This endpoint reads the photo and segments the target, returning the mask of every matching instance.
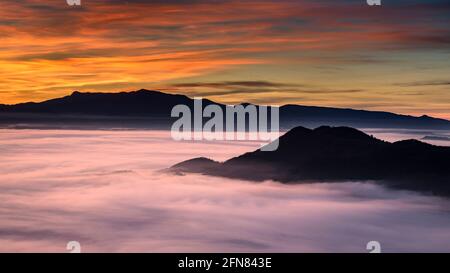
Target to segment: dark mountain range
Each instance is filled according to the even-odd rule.
[[[221,163],[204,158],[197,158],[180,163],[171,167],[170,171],[179,173],[188,172],[258,181],[267,180],[273,180],[285,183],[312,182],[334,182],[375,180],[392,187],[414,190],[445,196],[450,196],[450,147],[435,146],[415,140],[408,140],[391,143],[377,139],[353,128],[345,127],[333,127],[323,126],[313,130],[302,127],[296,127],[279,138],[279,148],[273,152],[257,150],[242,155]]]
[[[429,136],[425,136],[421,139],[426,140],[431,140],[446,141],[450,141],[450,137],[444,136],[438,136],[433,135]]]
[[[85,93],[75,92],[68,96],[37,103],[24,103],[13,105],[0,105],[0,126],[14,126],[20,124],[27,124],[31,126],[38,124],[45,124],[53,126],[101,126],[105,127],[114,126],[158,128],[168,129],[175,120],[169,116],[174,105],[183,104],[193,108],[193,99],[183,95],[168,94],[156,91],[141,90],[132,92],[112,93]],[[287,130],[300,125],[312,128],[322,125],[343,126],[349,126],[359,128],[403,128],[426,129],[450,129],[450,121],[426,116],[417,117],[383,112],[294,105],[280,106],[280,127]],[[208,100],[203,100],[203,107],[215,102]],[[217,104],[224,109],[222,104]]]
[[[180,104],[193,105],[192,100],[183,95],[173,95],[155,91],[144,90],[116,93],[83,93],[76,91],[69,96],[50,100],[38,103],[25,103],[1,107],[2,112],[15,113],[63,114],[89,115],[92,116],[136,116],[140,117],[145,116],[170,116],[170,112],[173,106]]]

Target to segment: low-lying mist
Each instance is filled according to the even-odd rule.
[[[176,142],[170,139],[170,132],[136,131],[0,130],[0,252],[66,252],[67,241],[80,241],[83,252],[269,252],[367,252],[366,245],[368,241],[379,241],[384,252],[450,251],[450,202],[446,199],[426,196],[411,192],[390,190],[372,183],[345,182],[347,183],[286,185],[273,182],[256,183],[197,175],[175,176],[158,171],[184,160],[203,155],[219,161],[259,148],[259,143],[237,142]]]

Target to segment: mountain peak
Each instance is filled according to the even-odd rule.
[[[358,130],[348,127],[336,127],[322,126],[313,130],[302,127],[296,127],[279,138],[279,147],[276,151],[266,152],[259,150],[246,153],[228,160],[222,163],[203,158],[186,161],[178,164],[171,168],[175,171],[191,173],[196,173],[257,181],[273,180],[285,183],[312,182],[378,181],[386,185],[398,188],[421,191],[443,196],[450,196],[450,170],[447,165],[450,160],[450,148],[430,145],[416,140],[408,140],[391,143],[374,138]]]
[[[286,136],[292,135],[293,136],[299,136],[303,135],[310,134],[314,131],[312,130],[302,126],[297,126],[288,131],[285,135]]]
[[[126,119],[130,117],[136,117],[136,126],[155,127],[146,120],[142,123],[143,117],[165,118],[157,126],[161,128],[170,128],[173,122],[170,113],[174,106],[181,104],[193,107],[195,101],[184,94],[175,94],[145,89],[140,89],[132,92],[81,92],[77,90],[70,95],[39,102],[22,103],[14,105],[4,105],[0,107],[0,125],[9,126],[19,123],[34,124],[49,123],[66,124],[70,122],[79,125],[80,117],[103,122],[105,117],[110,117],[121,124]],[[279,107],[280,128],[284,130],[293,128],[295,126],[301,125],[311,128],[321,125],[348,126],[359,128],[398,128],[431,129],[450,129],[450,121],[426,116],[422,117],[407,116],[384,112],[376,112],[348,109],[293,105]],[[291,135],[337,135],[341,137],[368,138],[368,136],[350,129],[323,126],[312,130],[304,128],[298,128],[287,134],[285,138]],[[224,105],[204,98],[203,105],[216,104],[224,108]],[[243,106],[250,105],[242,102]],[[40,119],[35,119],[38,114]]]
[[[140,89],[138,90],[130,93],[153,93],[151,94],[158,93],[167,95],[169,94],[166,94],[160,91],[145,89]]]
[[[177,164],[171,167],[172,172],[173,171],[180,172],[190,171],[195,170],[195,172],[204,173],[206,173],[211,170],[220,166],[220,163],[204,157],[198,157],[200,158],[196,158],[185,161]]]
[[[325,135],[338,138],[355,139],[372,139],[372,137],[361,131],[354,128],[349,127],[345,126],[334,127],[328,126],[322,126],[313,130],[314,133],[321,135]]]
[[[280,138],[281,142],[285,142],[289,143],[293,142],[297,142],[306,138],[313,140],[320,140],[329,139],[334,141],[339,140],[365,140],[370,141],[375,139],[368,135],[363,132],[353,128],[349,127],[341,126],[337,127],[327,126],[321,126],[314,129],[310,129],[300,126],[299,126],[292,129]]]
[[[414,139],[409,139],[405,140],[401,140],[393,143],[396,147],[400,147],[406,149],[426,148],[434,147],[436,146]]]

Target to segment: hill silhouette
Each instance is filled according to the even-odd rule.
[[[189,160],[173,166],[170,170],[178,172],[189,172],[243,179],[255,181],[273,180],[285,183],[312,182],[335,182],[375,180],[392,187],[414,190],[445,196],[450,196],[450,148],[431,145],[415,140],[408,140],[391,143],[377,139],[353,128],[323,126],[313,130],[302,127],[296,127],[279,138],[279,149],[272,152],[258,150],[244,154],[221,163],[203,158]]]
[[[183,104],[193,109],[194,100],[184,95],[169,94],[157,91],[142,89],[134,92],[106,93],[83,93],[76,91],[70,95],[37,103],[31,102],[12,105],[0,105],[0,126],[9,126],[19,124],[61,124],[65,126],[76,125],[81,126],[89,124],[104,125],[111,124],[112,126],[121,125],[128,127],[157,127],[161,129],[169,129],[175,119],[169,117],[174,105]],[[296,105],[285,105],[280,107],[280,125],[282,129],[290,129],[300,125],[312,128],[322,125],[341,126],[347,126],[359,128],[368,127],[377,128],[395,128],[450,129],[450,121],[426,116],[417,117],[386,112]],[[225,105],[203,99],[203,107],[213,103],[218,105],[224,109]]]

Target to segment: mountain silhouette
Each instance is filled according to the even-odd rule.
[[[428,136],[429,135],[422,137],[422,140],[431,140],[446,141],[450,141],[450,137],[444,136],[440,136],[432,135]]]
[[[323,126],[313,130],[302,127],[294,128],[279,138],[279,148],[274,152],[258,150],[244,154],[221,163],[204,158],[199,158],[185,161],[171,167],[170,171],[181,173],[197,173],[256,181],[271,180],[287,183],[312,182],[378,181],[392,187],[426,192],[438,195],[450,196],[450,147],[443,147],[431,145],[415,140],[405,140],[392,143],[380,140],[353,128]]]
[[[61,114],[97,115],[108,116],[170,116],[170,112],[173,107],[178,104],[193,105],[192,100],[183,95],[175,95],[142,89],[137,91],[130,92],[110,93],[82,93],[75,90],[71,95],[38,103],[24,103],[7,106],[3,105],[0,109],[2,112],[17,113]]]
[[[31,102],[12,105],[0,105],[0,126],[8,126],[20,124],[52,124],[68,126],[73,125],[83,126],[90,124],[101,126],[147,127],[152,128],[169,129],[175,119],[169,116],[174,105],[183,104],[193,109],[194,100],[184,95],[170,94],[143,89],[138,91],[114,93],[83,93],[76,91],[70,95],[37,103]],[[322,125],[341,126],[347,126],[359,128],[400,128],[433,129],[450,129],[450,121],[426,116],[417,117],[386,112],[295,105],[285,105],[280,107],[280,127],[286,130],[300,125],[312,128]],[[218,105],[224,109],[225,105],[204,99],[203,107],[213,103]]]

